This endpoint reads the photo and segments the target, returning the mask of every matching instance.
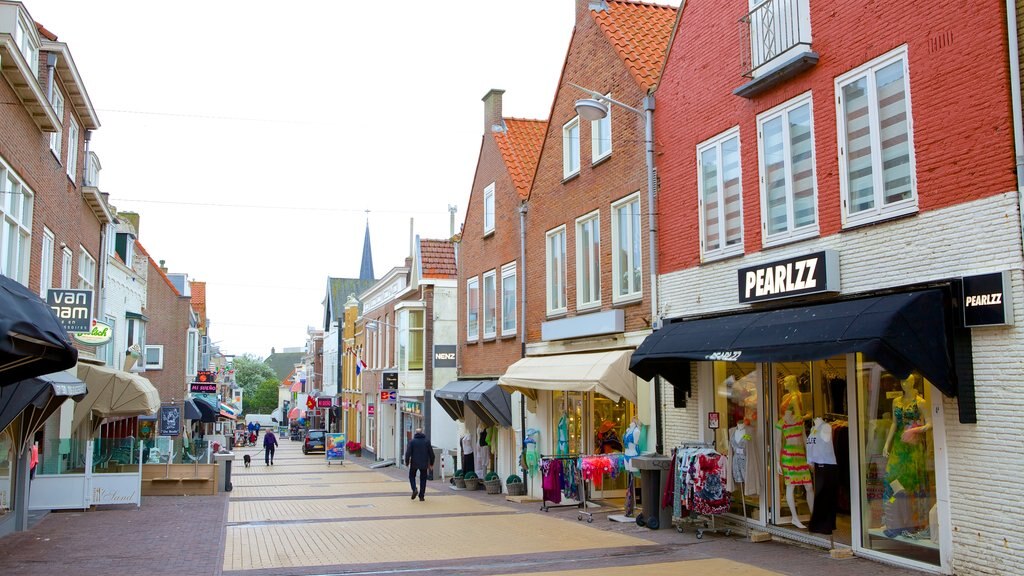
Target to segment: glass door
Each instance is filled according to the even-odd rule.
[[[732,494],[731,513],[755,520],[763,524],[765,520],[765,510],[762,505],[766,474],[762,403],[763,386],[761,365],[752,363],[737,363],[715,362],[713,366],[714,387],[714,411],[719,413],[721,425],[715,432],[715,446],[718,451],[728,456],[729,464],[727,488]]]
[[[624,451],[623,439],[626,431],[635,415],[635,405],[622,397],[617,403],[599,394],[589,393],[591,400],[591,446],[587,452],[593,454],[620,453]],[[619,474],[615,478],[607,477],[602,478],[599,486],[595,481],[592,491],[595,498],[625,497],[627,484],[626,474]]]

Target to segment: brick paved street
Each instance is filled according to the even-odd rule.
[[[344,574],[368,574],[411,571],[440,575],[569,574],[573,576],[611,576],[641,569],[643,574],[711,573],[717,576],[802,576],[907,575],[920,573],[890,567],[860,559],[832,560],[824,551],[779,542],[751,543],[736,535],[707,534],[699,541],[691,531],[653,530],[607,521],[608,510],[597,510],[593,524],[578,521],[572,508],[541,512],[537,503],[518,504],[484,492],[453,491],[440,481],[431,482],[425,503],[410,499],[404,470],[369,470],[367,460],[327,466],[322,455],[302,456],[297,444],[284,440],[272,468],[255,457],[251,468],[234,467],[232,493],[209,497],[147,497],[140,508],[124,507],[47,514],[32,530],[0,539],[0,575],[59,574],[63,576],[102,574],[218,574],[242,576]]]

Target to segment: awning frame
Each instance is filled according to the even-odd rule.
[[[629,369],[633,349],[617,349],[546,356],[527,356],[508,367],[504,375],[499,378],[499,384],[509,392],[518,391],[535,400],[537,390],[557,391],[596,392],[616,402],[623,398],[636,405],[638,397],[636,379]]]
[[[499,385],[496,379],[486,380],[453,380],[434,392],[434,397],[453,420],[465,420],[466,414],[471,413],[488,426],[497,426],[508,427],[512,426],[511,401],[511,394]]]

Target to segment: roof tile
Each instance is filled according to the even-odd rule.
[[[676,17],[677,9],[673,7],[648,4],[627,0],[607,0],[608,11],[591,11],[591,14],[637,82],[644,90],[648,90],[656,84],[659,78]]]
[[[532,184],[548,125],[547,121],[525,119],[505,118],[506,131],[502,133],[495,133],[494,137],[520,198],[527,198]]]
[[[420,254],[423,278],[448,279],[453,279],[457,277],[454,248],[453,242],[449,240],[420,239]]]

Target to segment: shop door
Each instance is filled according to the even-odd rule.
[[[764,497],[768,465],[764,456],[771,452],[764,430],[770,428],[770,418],[765,417],[763,365],[753,363],[715,362],[713,380],[715,384],[714,395],[714,411],[719,414],[720,424],[714,435],[716,450],[729,456],[729,468],[727,472],[732,495],[730,513],[754,520],[763,525],[767,517]]]
[[[591,444],[588,452],[593,454],[622,453],[624,449],[622,439],[636,413],[635,405],[623,398],[615,402],[601,395],[590,393],[590,425],[588,429],[592,432],[589,439]],[[595,498],[622,498],[626,497],[627,479],[626,474],[617,474],[615,478],[607,477],[602,478],[599,487],[596,481],[592,487],[592,493]]]

